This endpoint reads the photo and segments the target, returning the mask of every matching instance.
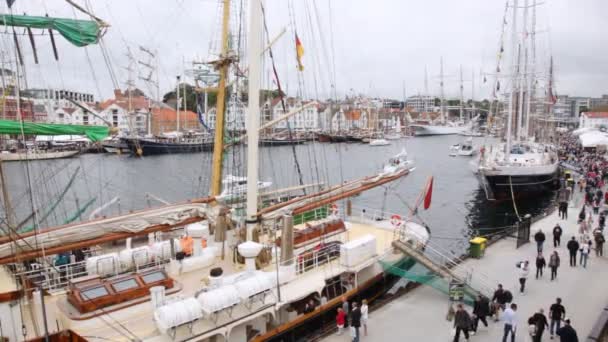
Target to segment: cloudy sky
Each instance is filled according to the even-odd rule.
[[[459,88],[459,67],[463,68],[465,96],[469,97],[474,89],[477,98],[490,94],[491,75],[487,75],[488,83],[482,85],[480,73],[491,73],[495,68],[505,6],[505,0],[266,0],[269,35],[273,38],[285,27],[287,31],[273,46],[277,68],[282,82],[291,95],[300,93],[307,97],[327,97],[335,78],[335,88],[339,94],[362,93],[371,96],[382,96],[402,99],[404,90],[409,95],[424,92],[425,67],[427,68],[429,93],[439,94],[439,59],[444,58],[446,96],[456,96]],[[103,39],[111,60],[111,67],[121,88],[127,80],[128,47],[136,58],[148,62],[139,49],[139,45],[158,52],[161,94],[175,85],[175,76],[190,68],[192,60],[211,60],[217,51],[221,9],[220,0],[77,0],[111,25]],[[608,30],[605,25],[605,15],[608,11],[608,0],[544,0],[544,4],[537,9],[537,46],[538,72],[546,70],[548,57],[554,55],[557,92],[561,94],[595,96],[608,93]],[[114,85],[100,47],[77,48],[59,38],[60,62],[53,61],[48,35],[36,37],[41,63],[35,66],[26,36],[20,38],[27,65],[28,86],[33,87],[63,88],[91,92],[97,98],[110,96]],[[16,0],[12,13],[75,18],[86,18],[63,0]],[[297,74],[294,56],[294,33],[296,29],[305,48],[304,73]],[[3,33],[3,48],[12,53],[12,36]],[[248,7],[248,0],[234,0],[233,13],[242,4]],[[270,86],[269,61],[266,57],[266,85]],[[510,53],[509,35],[507,31],[505,43],[506,53]],[[137,86],[147,91],[152,90],[139,80]],[[238,17],[233,15],[233,27],[238,27]],[[146,72],[140,67],[134,76]],[[3,0],[2,5],[5,14],[8,10]]]

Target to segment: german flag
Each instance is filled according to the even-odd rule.
[[[304,54],[304,49],[302,44],[296,32],[295,37],[295,44],[296,50],[297,66],[299,71],[303,71],[304,67],[302,63],[302,58]]]

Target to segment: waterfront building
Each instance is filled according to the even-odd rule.
[[[236,131],[241,132],[246,130],[246,105],[235,96],[232,96],[226,104],[225,113],[225,129],[232,131]],[[210,130],[215,130],[217,112],[216,108],[212,106],[204,116],[204,122]]]
[[[304,101],[300,99],[292,97],[285,98],[285,112],[281,103],[280,98],[276,98],[270,101],[270,109],[272,112],[272,119],[276,120],[284,115],[312,102],[313,104],[295,114],[286,120],[282,120],[275,125],[274,128],[279,130],[283,129],[287,129],[287,122],[290,128],[297,131],[302,131],[319,130],[318,102],[314,101]]]
[[[608,129],[608,112],[584,112],[580,114],[579,123],[579,128],[596,128],[606,130]]]
[[[434,100],[431,96],[425,95],[414,95],[416,96],[411,96],[407,98],[406,102],[406,106],[412,108],[414,111],[419,113],[431,110],[434,108]]]

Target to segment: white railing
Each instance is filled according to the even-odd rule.
[[[34,287],[52,291],[60,291],[65,289],[69,284],[71,280],[81,277],[89,275],[86,269],[86,260],[62,265],[53,265],[52,260],[45,264],[35,263],[31,263],[28,270],[23,270],[23,265],[19,265],[13,264],[17,271],[13,273],[18,283],[24,277],[31,282]],[[145,264],[136,264],[133,268],[127,269],[120,267],[115,267],[113,272],[104,275],[103,278],[113,277],[117,275],[135,271],[136,272],[142,269],[156,268],[161,267],[171,259],[163,258],[155,258],[155,260]]]

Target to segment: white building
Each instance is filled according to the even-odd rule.
[[[225,111],[225,128],[230,131],[246,131],[246,108],[244,104],[239,100],[234,97],[232,97],[227,103]],[[215,129],[216,121],[217,109],[214,107],[209,109],[205,116],[205,123],[210,130]]]
[[[290,129],[302,131],[318,130],[320,125],[319,126],[318,104],[316,101],[312,101],[312,104],[292,116],[286,120],[281,120],[274,125],[274,129],[286,129],[288,122]],[[270,107],[272,111],[272,119],[275,120],[283,116],[287,113],[297,110],[305,105],[311,103],[310,101],[302,101],[302,100],[290,97],[285,99],[286,113],[284,110],[280,98],[273,99],[270,103]]]
[[[431,111],[434,107],[434,100],[431,96],[423,95],[417,95],[415,96],[411,96],[407,98],[406,102],[406,106],[413,108],[415,112],[419,112]]]
[[[608,112],[582,112],[579,118],[579,128],[595,128],[608,130]]]

